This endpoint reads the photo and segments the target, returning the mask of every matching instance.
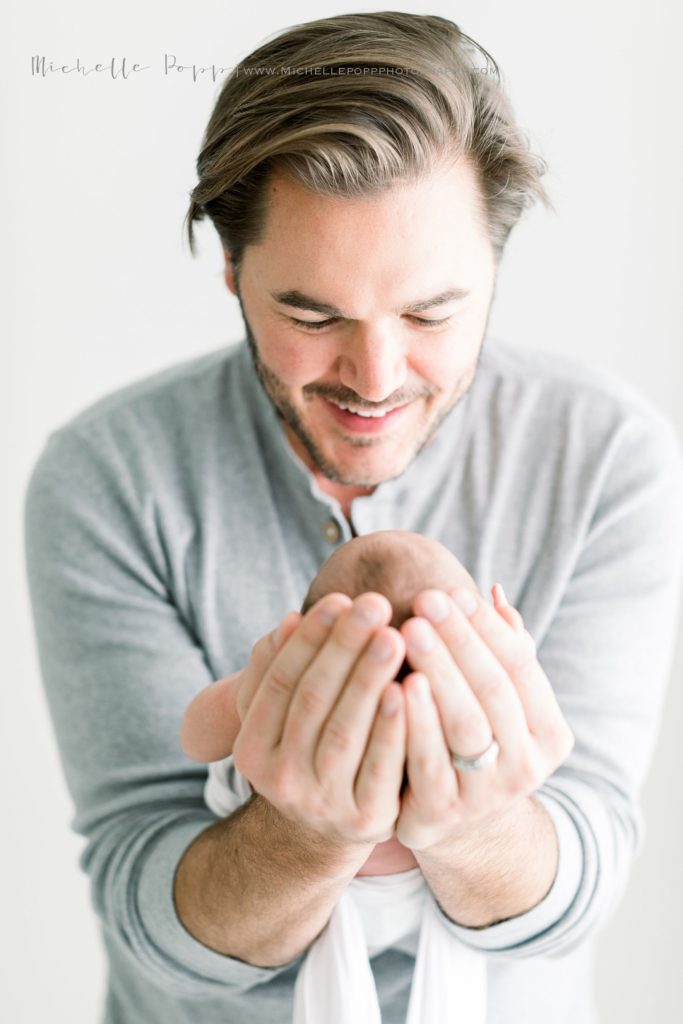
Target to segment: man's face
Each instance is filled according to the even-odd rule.
[[[240,301],[248,341],[260,379],[283,422],[290,445],[317,477],[341,484],[371,488],[402,473],[435,432],[444,417],[469,388],[475,374],[495,285],[495,258],[484,227],[479,220],[476,180],[469,166],[460,161],[413,185],[402,185],[375,197],[354,199],[319,196],[279,173],[269,181],[267,224],[261,243],[246,247],[237,281],[226,253],[226,283]],[[392,415],[371,419],[340,410],[335,402],[361,412],[397,409]],[[437,303],[436,297],[455,290],[462,294]]]

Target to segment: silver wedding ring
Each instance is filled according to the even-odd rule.
[[[464,772],[473,771],[484,767],[493,762],[498,758],[500,751],[499,745],[494,738],[488,748],[479,756],[472,758],[464,758],[457,755],[452,755],[452,762],[455,768]]]

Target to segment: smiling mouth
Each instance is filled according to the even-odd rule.
[[[382,418],[400,408],[403,408],[406,403],[399,404],[380,410],[360,409],[328,398],[328,401],[339,409],[364,418]]]
[[[389,407],[387,411],[355,410],[351,407],[343,407],[335,401],[324,399],[324,404],[336,423],[342,426],[351,434],[381,434],[388,431],[405,413],[414,404],[411,402],[398,406]]]

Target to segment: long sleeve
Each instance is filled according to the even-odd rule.
[[[135,450],[124,460],[119,442],[103,424],[93,441],[93,428],[65,429],[52,434],[34,467],[25,497],[25,542],[27,571],[42,678],[67,784],[76,809],[72,827],[88,841],[80,864],[90,877],[93,905],[110,939],[164,995],[204,998],[227,989],[244,991],[281,973],[288,965],[264,969],[219,954],[200,944],[185,930],[176,915],[172,897],[173,876],[180,858],[195,836],[216,821],[203,801],[206,770],[184,757],[179,742],[180,723],[188,700],[213,679],[201,646],[181,614],[165,580],[165,551],[150,479],[134,468]]]
[[[655,413],[638,413],[620,421],[601,455],[598,472],[583,483],[591,491],[588,515],[571,571],[560,594],[546,593],[548,625],[536,637],[539,661],[550,680],[577,742],[568,759],[535,794],[553,819],[558,838],[559,864],[556,880],[546,897],[527,913],[480,930],[465,928],[446,919],[453,933],[471,946],[507,957],[563,956],[609,920],[625,888],[631,863],[643,840],[644,824],[639,798],[656,740],[676,636],[683,562],[683,466],[679,443],[669,421]]]

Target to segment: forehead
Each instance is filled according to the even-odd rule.
[[[277,291],[300,289],[310,294],[313,287],[325,301],[335,301],[343,308],[342,299],[353,293],[360,303],[372,303],[377,288],[400,303],[436,293],[445,284],[467,288],[476,282],[477,276],[488,269],[492,253],[482,213],[482,202],[476,176],[470,164],[462,160],[439,169],[415,182],[396,184],[377,195],[362,197],[321,196],[278,170],[266,184],[266,214],[263,235],[258,245],[248,247],[262,272]]]
[[[390,223],[391,218],[399,216],[395,228],[400,231],[403,225],[415,226],[416,219],[428,216],[436,225],[445,215],[450,221],[455,219],[464,226],[469,221],[478,219],[482,209],[482,196],[474,167],[465,157],[441,164],[416,180],[396,181],[380,191],[362,196],[327,195],[313,190],[287,172],[277,168],[272,171],[265,187],[267,229],[275,234],[282,225],[291,226],[305,210],[311,229],[329,231],[329,225],[348,223],[358,227],[369,221],[373,224]]]

